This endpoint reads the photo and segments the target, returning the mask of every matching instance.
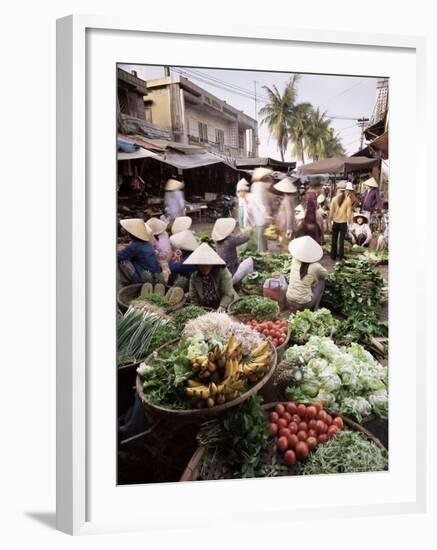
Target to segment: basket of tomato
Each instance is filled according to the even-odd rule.
[[[386,450],[379,440],[361,426],[346,417],[338,415],[331,415],[319,401],[309,405],[290,402],[275,402],[263,406],[271,438],[274,442],[276,450],[282,458],[282,464],[294,470],[299,463],[305,462],[309,454],[319,446],[327,442],[346,427],[351,430],[362,432],[378,447],[386,453]]]
[[[279,356],[286,347],[290,337],[288,321],[283,320],[259,322],[255,320],[250,320],[245,323],[256,331],[263,335],[272,342],[276,349]]]

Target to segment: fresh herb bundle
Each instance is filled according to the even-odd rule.
[[[268,433],[264,414],[261,407],[260,397],[252,396],[239,407],[228,412],[218,418],[208,421],[202,425],[198,435],[199,444],[209,447],[210,453],[216,454],[217,449],[235,478],[263,477],[266,472],[266,457]]]
[[[172,321],[179,331],[182,331],[189,320],[193,319],[205,314],[208,311],[204,308],[199,306],[194,305],[190,305],[176,311],[172,315]]]
[[[338,262],[330,274],[326,281],[326,286],[323,298],[323,304],[330,308],[347,316],[355,314],[362,315],[367,312],[371,312],[378,313],[380,308],[381,292],[384,285],[384,281],[380,273],[373,268],[368,261],[362,258],[353,258]]]
[[[304,475],[332,474],[337,473],[369,472],[384,471],[388,469],[388,460],[386,454],[374,443],[368,440],[364,433],[344,430],[339,432],[331,439],[327,443],[318,446],[316,450],[310,454],[304,467],[303,471]]]
[[[258,321],[270,320],[274,320],[278,318],[280,311],[278,303],[271,299],[258,296],[247,296],[237,301],[233,307],[233,313],[238,315],[243,314],[250,314],[252,318]]]

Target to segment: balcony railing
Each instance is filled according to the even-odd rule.
[[[201,141],[199,137],[197,136],[188,135],[188,140],[189,144],[195,144],[201,146],[207,146],[210,151],[223,153],[230,156],[234,158],[246,158],[255,157],[256,155],[251,152],[246,152],[244,149],[223,144],[211,141]]]

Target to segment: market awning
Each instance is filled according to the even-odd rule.
[[[251,169],[262,166],[262,167],[281,168],[287,168],[294,169],[297,163],[293,161],[282,161],[274,159],[270,157],[254,157],[252,158],[240,158],[235,161],[236,165],[238,169],[245,169],[243,168]]]
[[[141,147],[131,153],[127,153],[122,151],[117,151],[117,160],[131,160],[143,158],[152,158],[160,160],[160,156]]]
[[[378,163],[378,159],[373,159],[360,156],[355,157],[334,157],[325,159],[304,165],[299,168],[299,173],[304,175],[337,174],[369,169]]]
[[[183,170],[202,167],[219,163],[226,163],[222,158],[210,153],[187,154],[182,154],[176,151],[168,150],[158,156],[161,161],[172,166]]]

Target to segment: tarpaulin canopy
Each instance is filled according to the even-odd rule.
[[[182,170],[202,167],[219,163],[227,163],[220,157],[208,152],[195,154],[181,154],[176,151],[168,150],[158,156],[160,160],[165,163]]]
[[[160,160],[160,156],[141,147],[130,153],[129,152],[117,151],[117,160],[131,160],[143,158],[152,158]]]
[[[299,168],[299,173],[303,175],[328,174],[337,174],[358,171],[372,168],[373,166],[377,164],[378,160],[360,156],[358,157],[334,157],[320,160],[304,165]]]

